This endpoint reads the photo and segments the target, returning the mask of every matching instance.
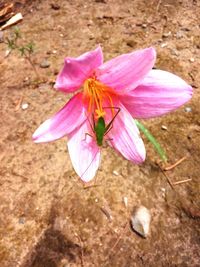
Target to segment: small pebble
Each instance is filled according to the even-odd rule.
[[[128,198],[127,197],[123,197],[123,202],[126,208],[127,208],[128,204]]]
[[[149,232],[149,229],[151,217],[150,211],[145,207],[143,206],[137,207],[133,214],[131,218],[131,224],[133,229],[139,234],[143,237],[146,238]]]
[[[40,65],[41,68],[48,68],[50,65],[49,61],[47,61],[46,59],[42,61]]]
[[[144,23],[143,25],[142,23],[142,28],[146,28],[147,26],[148,25]]]
[[[57,50],[53,50],[52,53],[55,54],[57,53]]]
[[[165,48],[167,45],[167,43],[162,43],[161,46],[161,48]]]
[[[164,197],[165,199],[166,195],[166,189],[165,188],[161,188],[162,193],[162,197]]]
[[[192,108],[190,107],[185,107],[185,112],[189,112],[188,113],[192,111]]]
[[[161,127],[162,130],[167,130],[167,126],[163,125]]]
[[[5,52],[5,58],[8,57],[11,52],[11,50],[7,49]]]
[[[194,58],[190,58],[189,61],[193,63],[195,60]]]
[[[21,106],[22,110],[26,110],[28,108],[29,104],[27,103],[23,103]]]
[[[171,31],[167,32],[169,33],[163,33],[162,37],[166,38],[170,36],[171,35]]]
[[[29,77],[25,77],[23,81],[26,82],[29,80]]]
[[[18,221],[19,224],[25,224],[25,218],[24,217],[20,217]]]
[[[113,173],[115,176],[119,176],[119,173],[115,170],[114,169]]]

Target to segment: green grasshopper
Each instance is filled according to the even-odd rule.
[[[115,114],[110,122],[106,125],[105,121],[103,117],[104,116],[99,117],[95,125],[95,121],[94,114],[92,115],[93,119],[93,126],[91,123],[89,119],[88,120],[92,130],[95,136],[96,141],[98,146],[98,147],[102,147],[103,145],[104,136],[111,130],[113,126],[113,122],[116,117],[120,111],[120,108],[116,107],[103,107],[106,108],[115,109],[117,110],[116,114]],[[86,172],[89,168],[94,160],[99,150],[98,148],[92,160],[89,165],[86,169],[81,176],[82,177]],[[88,133],[85,133],[85,139],[87,134],[88,135],[93,138],[95,137],[90,134]]]
[[[116,117],[120,111],[120,108],[114,107],[105,107],[103,108],[117,109],[117,111],[116,113],[110,122],[106,125],[105,121],[103,117],[99,117],[95,125],[94,113],[93,116],[93,127],[91,126],[92,129],[95,135],[95,138],[98,146],[101,147],[103,144],[103,140],[105,135],[111,130],[113,126],[113,122]]]

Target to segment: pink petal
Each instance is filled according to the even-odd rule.
[[[96,68],[102,64],[103,60],[103,56],[102,51],[100,46],[98,46],[95,50],[87,52],[76,58],[71,58],[69,57],[65,58],[64,66],[62,70],[59,74],[56,81],[55,88],[61,91],[67,92],[73,92],[80,88],[80,87],[87,78],[93,73]]]
[[[134,120],[127,110],[123,107],[123,105],[118,106],[120,107],[120,111],[116,118],[114,119],[113,123],[113,127],[108,134],[109,138],[111,139],[111,143],[113,147],[121,153],[125,158],[138,164],[143,162],[145,159],[146,153],[143,141],[142,140],[138,129],[134,121]]]
[[[124,105],[129,111],[134,118],[150,118],[162,115],[171,111],[177,108],[185,103],[191,98],[192,94],[192,87],[187,84],[184,80],[173,74],[166,71],[158,70],[151,70],[148,74],[144,79],[141,84],[127,95],[122,98],[121,99]]]
[[[74,168],[79,177],[85,182],[88,182],[93,179],[99,166],[100,160],[100,150],[96,143],[95,139],[85,134],[91,132],[90,126],[89,126],[87,120],[80,128],[69,135],[68,148],[70,157]]]
[[[58,139],[68,134],[78,127],[86,120],[85,109],[82,103],[82,93],[78,93],[78,94],[71,98],[66,105],[51,118],[42,123],[33,135],[33,139],[36,143],[53,141],[54,140]]]
[[[152,68],[155,62],[156,54],[154,48],[149,48],[137,51],[119,56],[107,62],[98,68],[97,75],[99,80],[103,83],[117,91],[122,94],[131,90],[140,84],[141,81],[144,77]]]

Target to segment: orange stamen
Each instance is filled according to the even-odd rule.
[[[100,117],[105,117],[106,113],[102,105],[103,105],[103,101],[108,100],[110,103],[112,110],[112,114],[114,117],[114,107],[112,97],[113,93],[114,94],[113,90],[105,85],[94,78],[90,78],[86,80],[84,84],[84,94],[88,100],[89,102],[88,109],[88,113],[94,112],[96,115],[97,119]]]

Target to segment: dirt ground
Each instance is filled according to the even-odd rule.
[[[84,1],[78,0],[54,1],[25,1],[16,7],[24,14],[24,19],[19,25],[22,36],[22,44],[33,40],[36,46],[34,61],[40,76],[39,81],[27,61],[15,51],[5,58],[6,45],[0,42],[0,80],[1,84],[0,105],[0,186],[0,267],[73,267],[77,266],[114,267],[156,267],[165,266],[200,267],[200,185],[199,181],[200,163],[200,111],[199,107],[200,95],[199,91],[200,81],[200,0],[195,0],[92,0]],[[92,187],[85,188],[73,169],[67,152],[65,139],[46,144],[34,144],[30,138],[38,125],[62,107],[69,97],[54,90],[53,83],[62,65],[65,56],[77,56],[95,47],[101,43],[106,60],[121,54],[145,47],[154,46],[158,52],[156,66],[161,69],[170,71],[180,76],[194,87],[193,99],[183,107],[168,115],[143,122],[155,136],[167,152],[168,158],[167,166],[186,156],[186,160],[168,172],[163,172],[157,163],[159,159],[151,144],[144,138],[147,151],[147,158],[144,164],[137,166],[124,159],[109,148],[103,149],[102,154],[101,166]],[[134,207],[141,204],[146,206],[152,214],[149,236],[144,240],[130,229],[130,218]],[[172,183],[187,179],[192,180],[171,187],[168,180]],[[51,65],[47,68],[41,68],[40,64],[46,59]],[[13,29],[4,30],[4,36],[9,36]],[[128,198],[128,207],[124,205],[123,198]],[[28,108],[23,110],[21,105],[28,103]],[[166,126],[168,130],[161,130],[162,125]],[[105,209],[112,217],[105,215]]]

